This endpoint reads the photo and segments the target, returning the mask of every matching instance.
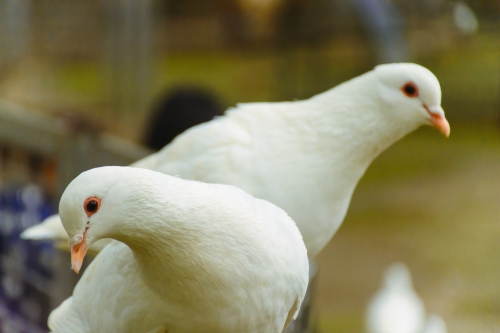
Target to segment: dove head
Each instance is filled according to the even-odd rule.
[[[59,206],[59,210],[62,223],[69,236],[69,243],[71,250],[72,269],[78,273],[82,265],[84,257],[89,246],[96,241],[103,238],[111,238],[117,214],[123,211],[117,212],[118,202],[123,202],[129,195],[123,175],[127,168],[121,167],[104,167],[89,170],[81,174],[70,183],[62,195]]]
[[[384,277],[384,287],[392,289],[401,289],[403,290],[412,288],[412,281],[410,273],[408,269],[405,264],[399,263],[393,263],[386,271]]]
[[[417,125],[416,126],[425,124],[434,126],[446,136],[449,136],[450,130],[449,124],[445,117],[444,112],[441,106],[441,91],[439,82],[432,72],[425,68],[419,65],[410,63],[382,64],[374,68],[374,73],[378,81],[378,94],[384,103],[391,107],[383,109],[395,114],[391,115],[400,122]]]

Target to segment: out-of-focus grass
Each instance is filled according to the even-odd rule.
[[[454,49],[426,59],[422,59],[421,64],[430,68],[440,80],[443,96],[443,105],[453,119],[465,119],[473,121],[497,117],[500,112],[500,49],[497,32],[493,34],[479,34],[471,41]]]
[[[451,136],[446,140],[440,133],[430,126],[424,126],[417,131],[408,135],[407,137],[391,146],[380,158],[376,159],[363,178],[363,183],[390,181],[395,181],[428,175],[434,175],[449,174],[451,170],[463,167],[464,160],[471,159],[478,155],[490,153],[492,148],[496,148],[500,138],[500,123],[479,124],[471,123],[471,125],[460,121],[456,122],[451,121]],[[469,153],[468,155],[464,150],[465,148]],[[448,113],[452,114],[453,110]],[[408,163],[414,161],[416,163]]]
[[[316,324],[315,333],[330,332],[336,332],[340,333],[345,332],[363,332],[364,328],[363,323],[359,319],[358,314],[354,313],[345,313],[335,318],[322,317]]]
[[[63,98],[67,96],[70,98],[81,99],[87,99],[89,102],[93,100],[95,101],[104,100],[107,92],[104,88],[104,79],[101,69],[93,63],[79,62],[77,63],[66,63],[52,68],[50,80]]]
[[[173,87],[177,85],[190,84],[209,87],[229,105],[233,105],[239,102],[246,102],[262,100],[272,100],[273,70],[273,58],[266,54],[218,53],[207,53],[203,54],[175,54],[167,56],[164,60],[160,61],[158,67],[158,82],[155,88],[158,92],[166,87]]]
[[[362,332],[366,304],[379,287],[383,270],[393,261],[402,261],[408,264],[413,275],[417,292],[422,296],[429,312],[437,312],[444,316],[450,332],[493,331],[500,329],[500,268],[498,264],[500,247],[500,129],[494,126],[458,125],[452,123],[452,134],[447,141],[429,129],[422,129],[399,142],[382,154],[369,169],[355,192],[350,209],[342,227],[332,241],[319,257],[320,275],[317,299],[320,332]]]

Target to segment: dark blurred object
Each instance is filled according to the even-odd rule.
[[[223,113],[224,109],[214,95],[207,91],[199,88],[189,87],[182,87],[168,93],[162,97],[153,109],[151,117],[145,135],[144,144],[153,149],[159,150],[169,143],[177,136],[189,128],[201,123],[206,122]]]
[[[361,17],[366,32],[373,44],[373,48],[375,51],[378,62],[383,63],[398,62],[408,60],[407,49],[405,40],[403,19],[397,8],[396,4],[391,1],[377,0],[358,0],[354,2],[356,9]]]

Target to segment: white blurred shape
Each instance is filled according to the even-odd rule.
[[[438,315],[434,314],[429,315],[424,331],[422,332],[424,333],[447,333],[447,330],[446,325],[443,319],[443,318]]]
[[[40,221],[39,214],[35,212],[31,211],[27,211],[20,214],[20,225],[23,230],[35,225]]]
[[[476,16],[470,7],[465,3],[461,1],[455,3],[453,9],[453,13],[454,21],[456,26],[462,33],[467,34],[471,34],[475,33],[478,29],[478,21]]]
[[[382,287],[371,301],[368,307],[366,321],[368,333],[420,333],[424,327],[425,319],[425,310],[424,305],[414,290],[409,271],[405,265],[401,263],[394,263],[386,271]]]
[[[30,184],[23,188],[23,189],[21,193],[21,198],[23,203],[26,207],[27,210],[31,210],[36,209],[43,203],[43,195],[41,190],[37,185],[33,184]]]
[[[24,231],[20,236],[22,239],[43,240],[48,239],[52,239],[67,238],[67,234],[62,225],[60,219],[58,215],[52,215],[44,220],[43,222],[36,226]]]
[[[2,279],[2,286],[6,295],[9,299],[16,299],[21,297],[23,292],[24,292],[24,288],[21,281],[9,275],[5,275]]]

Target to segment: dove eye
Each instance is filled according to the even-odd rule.
[[[409,82],[405,84],[401,89],[405,95],[412,98],[414,97],[418,97],[419,93],[418,91],[418,87],[412,82]]]
[[[100,207],[101,201],[99,198],[95,197],[90,197],[86,199],[84,203],[84,209],[88,217],[89,217],[94,214],[98,211]]]

